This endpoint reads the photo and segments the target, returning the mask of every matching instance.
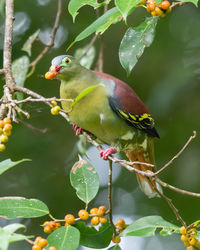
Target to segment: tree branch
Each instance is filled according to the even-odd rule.
[[[55,21],[54,26],[51,33],[50,37],[50,41],[43,50],[38,56],[32,63],[30,63],[31,68],[32,66],[33,72],[36,65],[43,57],[49,50],[54,44],[55,38],[56,33],[59,26],[59,23],[62,10],[62,0],[58,0],[58,7]]]
[[[109,220],[112,227],[115,235],[116,235],[116,230],[115,226],[113,222],[112,215],[112,162],[113,161],[109,160],[109,174],[108,189],[108,198],[109,214]]]
[[[188,140],[180,151],[167,163],[159,170],[155,173],[154,174],[153,176],[157,176],[158,175],[162,172],[169,166],[173,163],[174,160],[178,158],[190,143],[196,136],[196,131],[193,131],[193,134]]]

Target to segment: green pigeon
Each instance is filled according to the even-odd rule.
[[[138,161],[155,165],[154,154],[154,145],[153,141],[155,137],[159,138],[159,135],[154,125],[154,121],[145,105],[132,89],[132,88],[122,81],[106,73],[92,71],[84,67],[73,57],[69,55],[61,55],[56,57],[52,60],[52,64],[49,71],[45,76],[48,79],[57,78],[61,81],[60,90],[60,98],[67,99],[73,99],[74,102],[62,101],[62,107],[68,114],[71,123],[72,123],[77,135],[81,134],[82,129],[92,134],[97,142],[109,145],[110,147],[100,152],[100,156],[105,160],[112,154],[123,151],[130,161]],[[159,196],[148,177],[136,173],[140,189],[150,198]],[[149,170],[155,172],[155,167],[151,167],[143,164],[138,164],[133,166],[140,170],[145,171]],[[162,192],[161,186],[157,183],[153,183],[159,191]]]

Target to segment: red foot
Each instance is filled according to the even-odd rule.
[[[117,153],[117,149],[115,148],[110,147],[110,148],[105,149],[100,151],[100,157],[104,158],[103,159],[103,160],[107,160],[109,155]]]
[[[74,124],[73,123],[73,128],[76,132],[76,136],[78,136],[82,134],[83,130],[83,129]]]

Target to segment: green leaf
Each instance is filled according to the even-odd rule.
[[[153,41],[155,33],[155,30],[158,19],[157,17],[147,17],[139,26],[135,27],[130,27],[126,32],[121,42],[119,52],[119,56],[121,64],[123,67],[127,72],[129,74],[137,62],[139,58],[143,53],[145,48],[146,47],[150,46]]]
[[[18,241],[24,240],[31,237],[32,236],[27,236],[20,234],[12,234],[16,231],[21,228],[25,228],[25,226],[21,224],[15,223],[14,224],[10,224],[6,226],[3,228],[0,227],[0,249],[3,250],[7,250],[10,243]]]
[[[138,3],[139,5],[140,1],[141,0],[125,0],[127,1],[121,0],[115,0],[115,4],[118,9],[121,13],[124,19],[126,20],[127,16],[131,14],[134,10]]]
[[[16,84],[23,87],[24,86],[25,78],[26,80],[26,75],[28,71],[29,65],[29,60],[28,56],[23,56],[15,60],[12,64],[12,70],[13,76],[16,82]]]
[[[87,247],[92,248],[104,248],[108,246],[109,245],[112,238],[113,232],[112,226],[108,223],[104,224],[97,230],[93,227],[87,227],[85,223],[86,222],[79,222],[75,224],[75,226],[80,232],[80,244]]]
[[[100,32],[101,34],[104,33],[107,28],[117,19],[118,19],[121,14],[120,13],[117,8],[118,7],[115,7],[109,10],[95,21],[79,34],[75,39],[70,45],[67,49],[68,50],[72,47],[74,43],[82,40],[89,36],[93,33],[96,32],[96,33]]]
[[[54,246],[58,249],[61,250],[75,250],[78,248],[79,244],[80,237],[80,233],[78,229],[72,226],[63,226],[55,231],[49,235],[47,239],[49,244],[49,246]]]
[[[6,219],[14,219],[22,217],[25,218],[41,217],[49,213],[48,207],[41,201],[40,200],[32,199],[28,199],[21,197],[4,197],[0,198],[0,217],[2,217]]]
[[[23,159],[19,161],[14,162],[9,159],[7,159],[1,162],[0,163],[0,175],[9,169],[17,165],[22,162],[27,161],[32,161],[29,159]]]
[[[24,44],[22,48],[23,51],[27,52],[30,57],[31,55],[31,51],[33,42],[35,41],[38,36],[38,35],[40,31],[40,29],[39,29],[31,35]]]
[[[76,193],[79,198],[87,204],[95,197],[98,191],[99,187],[99,177],[95,169],[91,164],[84,160],[80,159],[79,161],[75,163],[70,172],[70,181],[72,186],[76,189]]]
[[[95,9],[99,7],[102,4],[98,4],[97,1],[98,0],[70,0],[68,7],[68,10],[70,14],[71,14],[73,18],[73,23],[75,20],[75,18],[78,14],[78,10],[82,7],[86,5],[90,5],[91,6]]]
[[[82,66],[87,68],[90,69],[94,61],[96,53],[95,47],[93,46],[89,48],[89,51],[88,48],[89,45],[87,45],[82,48],[77,49],[75,53],[74,57],[79,60],[79,58],[81,58],[80,61],[79,61]],[[83,57],[81,56],[84,55]]]
[[[117,244],[113,246],[106,250],[121,250],[121,247]]]
[[[148,216],[139,219],[135,221],[127,227],[126,228],[120,235],[121,236],[131,236],[150,237],[155,235],[155,232],[157,228],[162,229],[159,233],[163,236],[169,235],[175,233],[179,233],[179,227],[165,220],[160,216]]]
[[[71,108],[81,99],[86,95],[96,88],[100,86],[104,86],[104,85],[100,83],[101,84],[93,85],[85,89],[80,93],[79,94],[71,104],[70,103]]]

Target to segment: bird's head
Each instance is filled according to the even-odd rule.
[[[72,77],[82,70],[80,69],[82,68],[78,61],[73,57],[68,55],[61,55],[56,57],[52,60],[50,69],[49,70],[45,75],[45,78],[48,79],[58,78],[62,80],[66,80]]]

